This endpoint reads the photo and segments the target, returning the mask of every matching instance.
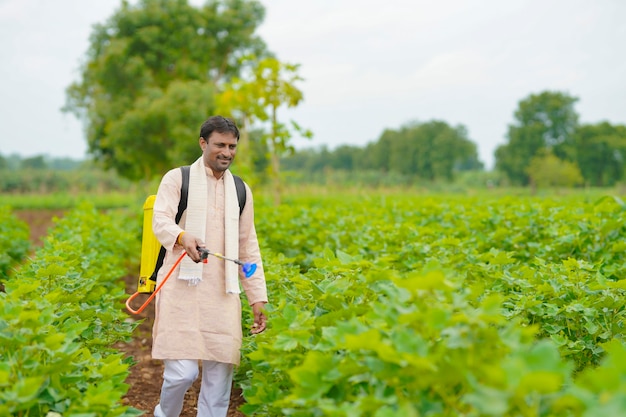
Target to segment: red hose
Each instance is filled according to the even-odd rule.
[[[142,312],[156,295],[171,275],[176,267],[177,267],[182,260],[186,253],[187,252],[183,252],[172,267],[168,273],[150,296],[139,309],[133,310],[130,306],[130,302],[140,294],[140,292],[136,292],[128,298],[126,302],[126,306],[129,312],[133,314],[138,314]]]

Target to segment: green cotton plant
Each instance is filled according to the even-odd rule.
[[[578,409],[584,410],[583,417],[606,416],[618,416],[624,414],[626,407],[626,345],[623,341],[613,340],[605,345],[607,353],[597,368],[589,368],[580,373],[575,380],[575,384],[568,389],[569,396],[563,399],[563,408]]]
[[[92,413],[86,415],[117,416],[136,415],[118,401],[126,393],[128,386],[123,382],[128,374],[127,366],[120,354],[112,354],[105,357],[95,356],[79,342],[81,333],[89,323],[65,321],[60,324],[54,307],[44,300],[29,300],[22,297],[15,299],[6,297],[0,308],[3,318],[0,322],[1,357],[0,368],[0,415],[45,415],[49,411],[54,411],[67,415],[78,415],[82,413]]]
[[[236,380],[244,391],[248,408],[255,408],[255,393],[260,392],[261,401],[276,399],[281,391],[290,387],[290,381],[283,368],[273,368],[269,362],[250,359],[261,352],[275,345],[279,348],[285,365],[296,364],[302,349],[293,350],[297,347],[297,341],[291,341],[291,334],[297,333],[300,343],[307,343],[310,336],[307,325],[309,312],[303,310],[298,319],[294,321],[294,314],[297,315],[297,306],[285,304],[290,300],[297,299],[302,299],[301,307],[305,306],[310,297],[314,296],[310,282],[304,279],[299,273],[297,267],[292,265],[293,260],[268,250],[263,252],[264,258],[264,265],[271,265],[272,274],[266,272],[266,278],[270,303],[266,305],[267,314],[270,321],[271,331],[267,330],[263,333],[252,336],[244,337],[242,349],[242,361],[237,373]],[[244,312],[244,335],[250,327],[251,323],[250,315]]]
[[[138,251],[134,233],[134,222],[120,212],[115,215],[100,214],[92,205],[84,204],[57,221],[54,230],[44,239],[44,246],[37,253],[38,258],[43,257],[45,262],[33,262],[23,267],[17,277],[20,281],[34,280],[40,283],[40,294],[60,306],[60,314],[71,320],[86,321],[91,323],[82,336],[86,345],[103,351],[111,349],[114,342],[128,339],[135,325],[126,321],[127,317],[122,310],[122,300],[126,297],[124,281],[115,277],[125,276],[129,261]],[[119,311],[110,307],[117,306]]]
[[[622,227],[615,227],[615,223],[623,223],[621,210],[607,200],[603,204],[508,197],[481,201],[474,198],[426,198],[420,199],[402,196],[392,199],[365,198],[354,201],[348,198],[340,204],[335,197],[310,201],[306,198],[299,204],[294,203],[278,208],[279,212],[264,216],[265,221],[259,225],[259,234],[265,246],[281,252],[298,264],[303,272],[312,267],[316,254],[327,248],[361,255],[366,259],[382,264],[393,262],[395,270],[410,271],[432,258],[461,272],[487,278],[484,284],[491,286],[490,277],[502,278],[501,269],[507,270],[512,267],[491,259],[488,264],[479,259],[495,250],[512,257],[508,264],[521,266],[539,258],[549,264],[558,264],[570,258],[579,259],[595,266],[610,281],[620,280],[617,274],[624,266],[623,251],[626,234]],[[333,205],[333,211],[325,209],[324,200]],[[481,263],[477,268],[474,264],[477,260]]]
[[[612,356],[607,346],[623,340],[624,310],[622,301],[626,287],[619,273],[623,270],[625,234],[622,207],[610,199],[592,201],[576,196],[559,199],[518,197],[478,198],[459,196],[343,196],[299,197],[265,215],[262,205],[258,211],[265,220],[257,226],[268,271],[270,328],[263,334],[255,336],[245,348],[240,378],[247,404],[241,409],[250,415],[442,415],[589,415],[593,403],[579,401],[571,392],[578,382],[575,377],[590,372]],[[403,334],[406,340],[435,340],[444,336],[468,346],[500,346],[484,357],[471,351],[458,358],[454,354],[460,347],[438,350],[442,364],[455,364],[451,369],[438,365],[429,386],[434,387],[439,377],[446,383],[438,395],[413,391],[403,403],[387,392],[396,392],[368,370],[390,367],[380,356],[394,363]],[[433,329],[429,329],[429,319],[419,316],[405,324],[389,306],[403,299],[399,294],[377,287],[391,280],[396,287],[433,278],[438,269],[451,284],[453,289],[434,291],[441,297],[424,306],[421,300],[412,300],[425,311],[433,310]],[[438,325],[452,309],[459,319],[483,310],[488,312],[479,328]],[[482,326],[498,329],[489,337],[467,338],[467,328],[480,335]],[[357,346],[369,343],[373,346],[366,355]],[[354,384],[364,398],[351,397]],[[491,315],[505,321],[488,324]],[[412,328],[413,322],[424,323],[422,327]],[[424,371],[411,370],[423,379]],[[337,334],[358,337],[342,339]],[[455,374],[461,368],[464,378]]]
[[[604,354],[603,345],[611,340],[624,340],[626,335],[626,314],[623,303],[626,292],[623,283],[615,285],[604,277],[597,269],[583,261],[570,259],[557,264],[546,264],[540,260],[535,260],[535,271],[528,279],[531,289],[522,293],[511,294],[509,302],[512,307],[512,314],[519,315],[531,324],[537,324],[541,330],[540,336],[551,338],[565,356],[572,358],[579,369],[597,365]]]
[[[132,358],[126,358],[113,347],[116,342],[128,340],[136,325],[127,321],[122,302],[126,297],[122,276],[126,273],[129,252],[136,248],[134,231],[136,220],[121,213],[105,214],[98,212],[92,205],[83,204],[58,221],[33,259],[22,267],[7,284],[7,294],[1,294],[3,313],[0,319],[0,340],[5,341],[0,348],[0,415],[18,415],[45,416],[49,411],[64,415],[105,416],[117,417],[139,415],[139,411],[121,404],[121,399],[128,389],[125,381]]]
[[[81,346],[74,341],[78,333],[86,326],[79,323],[63,332],[57,328],[54,308],[46,302],[25,299],[21,297],[14,299],[4,295],[0,308],[3,316],[0,322],[0,359],[0,415],[18,415],[18,413],[36,415],[43,415],[46,407],[40,408],[40,397],[47,397],[54,406],[60,393],[68,390],[73,383],[70,375],[64,376],[66,372],[70,373],[76,367],[72,365]],[[31,291],[37,288],[31,285]]]
[[[518,318],[524,323],[538,327],[537,337],[550,338],[559,347],[561,354],[573,360],[579,370],[598,364],[604,353],[603,345],[610,340],[617,339],[624,340],[626,323],[623,301],[626,289],[624,281],[614,281],[605,277],[597,268],[584,261],[572,259],[565,260],[558,263],[550,263],[538,258],[526,264],[522,264],[516,261],[513,254],[494,250],[472,258],[472,263],[467,269],[471,282],[479,286],[484,294],[498,294],[504,297],[504,315],[509,318]]]
[[[90,350],[81,343],[81,336],[90,323],[66,319],[60,320],[56,306],[43,299],[35,299],[24,296],[36,292],[36,284],[20,286],[21,291],[15,291],[5,295],[0,310],[3,318],[0,322],[0,359],[0,415],[44,415],[49,411],[55,411],[69,416],[87,412],[105,416],[129,416],[138,414],[119,403],[119,399],[125,394],[128,388],[124,381],[128,374],[128,365],[120,354],[103,355]]]
[[[28,224],[18,219],[13,213],[9,207],[0,205],[0,283],[6,280],[14,267],[24,260],[27,255],[30,248],[29,228]]]
[[[433,268],[405,276],[342,253],[333,259],[327,254],[304,276],[283,275],[280,285],[284,288],[274,303],[279,316],[272,315],[271,328],[255,338],[255,348],[245,354],[249,363],[249,385],[244,386],[245,404],[241,410],[250,415],[336,416],[455,415],[531,415],[531,410],[549,409],[553,397],[559,394],[568,380],[572,366],[560,358],[557,348],[549,342],[535,344],[533,329],[525,328],[501,315],[500,297],[484,298],[477,307],[472,305],[473,292],[462,288],[460,282],[447,279],[444,273]],[[502,405],[492,413],[477,400],[485,392],[498,392]],[[544,378],[552,382],[536,383]]]

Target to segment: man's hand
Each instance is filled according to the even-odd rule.
[[[196,247],[205,247],[204,243],[191,234],[185,232],[181,238],[181,244],[186,252],[190,259],[197,263],[201,261],[201,256]]]
[[[267,323],[267,318],[263,312],[265,304],[265,302],[258,302],[254,304],[253,303],[252,307],[254,318],[254,323],[251,330],[251,334],[257,334],[262,332],[266,329]]]

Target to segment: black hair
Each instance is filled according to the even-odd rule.
[[[200,131],[200,137],[204,138],[208,142],[209,138],[214,131],[221,133],[231,133],[239,140],[240,135],[239,130],[233,120],[218,115],[209,117],[202,125]]]

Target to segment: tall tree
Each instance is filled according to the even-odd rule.
[[[123,0],[121,7],[104,23],[96,25],[91,36],[87,59],[82,67],[80,80],[68,86],[65,110],[73,113],[85,122],[89,152],[106,167],[112,167],[123,176],[133,179],[149,179],[171,167],[191,160],[197,156],[197,140],[200,123],[214,112],[214,85],[227,81],[241,71],[239,57],[252,53],[262,57],[266,52],[265,43],[254,33],[264,17],[264,7],[256,0],[211,0],[201,7],[190,6],[187,0],[141,0],[135,7]]]
[[[283,123],[278,116],[279,109],[283,107],[291,108],[297,106],[303,99],[303,94],[296,84],[303,79],[298,74],[299,65],[284,63],[273,57],[268,57],[260,60],[251,60],[255,62],[248,74],[224,86],[224,92],[219,96],[220,107],[230,111],[244,121],[245,126],[256,123],[263,125],[268,129],[262,139],[269,149],[270,168],[269,172],[273,187],[275,204],[279,203],[281,198],[280,157],[293,152],[291,139],[296,133],[306,138],[311,138],[313,134],[291,119],[289,124]]]
[[[626,165],[626,126],[620,125],[612,125],[606,121],[596,124],[583,125],[576,131],[575,138],[576,160],[584,178],[587,184],[594,186],[610,186],[623,179],[625,175]]]
[[[538,94],[532,94],[519,102],[518,107],[514,114],[514,122],[509,127],[507,135],[508,142],[498,147],[495,152],[496,162],[496,168],[504,172],[514,184],[528,185],[530,179],[527,172],[531,159],[542,149],[550,149],[554,155],[562,159],[573,159],[572,149],[573,137],[578,125],[578,115],[573,107],[578,99],[565,93],[545,91]]]
[[[261,89],[261,100],[262,106],[267,111],[269,126],[269,132],[264,136],[265,142],[268,146],[270,153],[270,176],[273,182],[275,204],[279,204],[281,200],[282,186],[280,175],[280,157],[285,154],[292,153],[294,149],[291,143],[291,139],[295,134],[299,134],[303,137],[312,138],[312,132],[301,127],[297,122],[290,120],[288,124],[279,120],[278,113],[279,109],[284,106],[288,108],[296,107],[303,99],[303,94],[295,84],[303,79],[298,74],[299,65],[283,63],[273,58],[268,58],[260,62],[256,70],[256,79]]]
[[[238,144],[238,148],[240,155],[237,159],[237,163],[238,171],[246,176],[248,182],[255,181],[252,175],[254,171],[253,154],[248,151],[252,148],[250,133],[255,120],[263,120],[267,119],[265,111],[259,99],[260,89],[254,78],[255,71],[250,67],[246,73],[234,77],[227,82],[222,84],[216,98],[217,113],[230,117],[238,121],[240,129],[240,139]],[[243,67],[247,63],[257,63],[256,57],[246,56],[239,59]]]

